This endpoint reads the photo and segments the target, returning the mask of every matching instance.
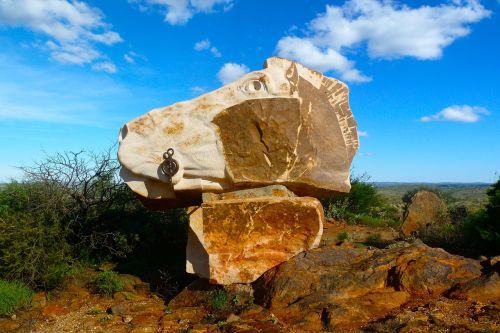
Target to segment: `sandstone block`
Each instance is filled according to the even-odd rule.
[[[285,261],[301,252],[319,246],[324,218],[321,203],[315,198],[304,197],[300,198],[272,197],[261,198],[233,199],[205,202],[198,208],[193,209],[190,213],[190,228],[188,236],[187,255],[187,271],[208,279],[213,283],[224,284],[252,282],[269,269]]]

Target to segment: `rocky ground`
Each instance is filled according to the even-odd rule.
[[[231,285],[224,288],[209,285],[206,281],[198,279],[168,302],[149,291],[148,284],[133,276],[121,275],[126,282],[125,290],[110,297],[103,297],[92,293],[89,283],[92,271],[69,281],[63,289],[48,294],[40,293],[35,297],[32,309],[21,311],[11,318],[0,318],[0,332],[226,332],[230,333],[315,332],[500,332],[500,257],[475,260],[449,254],[441,249],[431,248],[417,240],[402,240],[396,230],[347,225],[331,221],[325,224],[324,236],[320,248],[301,253],[285,263],[267,272],[252,285]]]

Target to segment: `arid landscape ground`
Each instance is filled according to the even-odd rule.
[[[116,264],[109,263],[83,268],[66,277],[59,287],[48,291],[36,292],[30,306],[0,318],[0,331],[5,332],[237,332],[243,333],[274,332],[494,332],[500,331],[500,258],[491,255],[468,258],[427,246],[415,236],[403,236],[398,225],[378,226],[357,223],[347,223],[330,217],[324,226],[324,233],[320,247],[301,254],[266,273],[254,283],[219,286],[187,276],[171,285],[172,289],[158,289],[158,283],[127,274],[110,275],[100,286],[98,277],[119,268]],[[463,202],[469,200],[474,205],[487,200],[487,186],[457,185],[457,193],[449,184],[447,195]],[[423,186],[406,184],[399,188],[391,184],[390,195]],[[114,279],[119,279],[118,287],[113,287]],[[387,187],[378,190],[385,195]]]

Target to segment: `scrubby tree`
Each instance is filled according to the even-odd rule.
[[[51,155],[29,167],[22,168],[24,175],[21,181],[8,183],[0,192],[0,274],[8,278],[21,280],[35,287],[50,288],[55,286],[81,254],[93,252],[100,255],[123,255],[130,250],[129,240],[123,240],[120,233],[112,229],[106,219],[117,209],[122,209],[130,200],[130,196],[125,190],[117,175],[118,166],[111,149],[99,154],[81,151],[76,153],[70,152]]]
[[[20,181],[14,181],[0,188],[0,278],[20,280],[36,288],[49,289],[56,286],[75,263],[98,263],[108,259],[121,260],[134,251],[150,254],[156,250],[146,244],[161,244],[167,253],[170,246],[180,253],[179,248],[184,247],[187,233],[183,209],[166,212],[153,212],[146,210],[135,196],[122,181],[118,174],[119,164],[115,157],[117,151],[112,148],[100,153],[82,151],[59,153],[50,155],[28,167],[22,168],[24,175]]]
[[[473,227],[479,236],[480,239],[490,248],[498,253],[500,250],[500,177],[491,187],[487,192],[488,200],[485,208],[472,215],[469,223],[469,227]]]

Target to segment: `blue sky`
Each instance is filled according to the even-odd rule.
[[[28,165],[46,152],[87,149],[102,150],[116,142],[118,131],[123,123],[154,108],[185,100],[214,89],[248,71],[260,69],[264,60],[269,56],[278,55],[294,59],[348,83],[351,89],[350,102],[361,133],[361,146],[354,163],[355,174],[367,173],[374,181],[493,182],[500,167],[500,2],[496,0],[415,1],[407,2],[370,0],[331,1],[307,0],[100,0],[71,1],[65,0],[0,0],[0,124],[0,182],[20,175],[15,166]]]

